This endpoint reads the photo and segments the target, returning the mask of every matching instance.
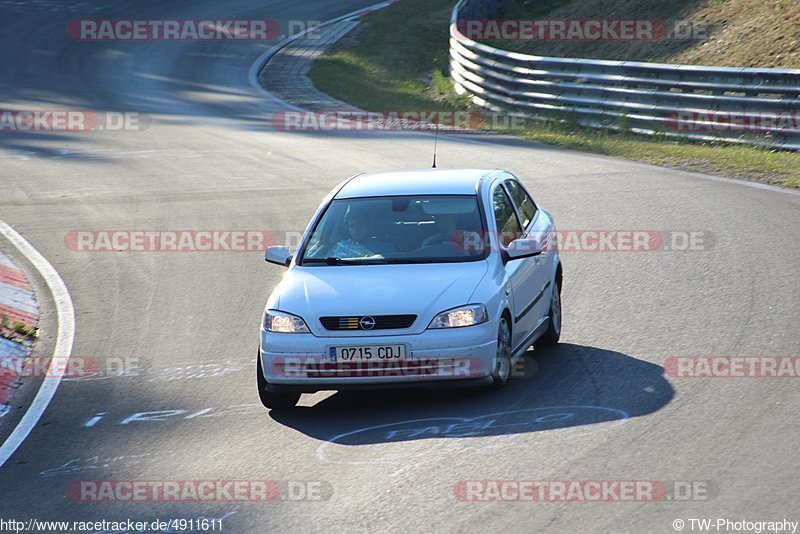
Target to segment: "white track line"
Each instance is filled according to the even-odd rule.
[[[57,314],[57,337],[53,356],[59,356],[58,360],[53,359],[47,373],[32,403],[9,437],[0,447],[0,468],[19,447],[34,428],[51,401],[65,372],[72,350],[75,330],[74,307],[68,289],[55,269],[34,247],[9,225],[0,220],[0,233],[12,243],[40,273],[50,290],[54,300]]]

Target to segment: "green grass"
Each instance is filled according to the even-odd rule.
[[[22,323],[16,322],[13,328],[14,333],[20,334],[25,337],[31,337],[33,338],[38,337],[38,329],[30,327],[28,327]]]
[[[317,88],[337,98],[369,111],[466,109],[470,105],[467,99],[454,93],[451,82],[445,74],[448,70],[448,26],[453,0],[403,0],[395,5],[367,16],[361,26],[315,62],[309,75]],[[692,143],[685,140],[671,140],[663,134],[652,138],[637,136],[629,132],[629,121],[624,117],[617,126],[621,133],[581,128],[573,114],[562,114],[559,119],[528,123],[524,130],[509,132],[542,143],[692,171],[741,178],[794,188],[800,187],[800,153],[720,143]],[[548,0],[552,7],[561,4],[563,0]]]
[[[537,123],[524,133],[523,137],[539,142],[669,167],[747,179],[794,188],[800,187],[800,157],[797,153],[753,147],[727,144],[695,143],[664,138],[657,141],[634,135],[619,135],[609,132],[541,123]]]
[[[315,62],[310,73],[311,78],[317,88],[363,109],[381,111],[406,109],[421,110],[453,109],[457,102],[451,102],[452,97],[439,95],[433,82],[435,71],[448,72],[448,23],[453,0],[403,0],[395,5],[365,17],[363,27],[355,29],[358,45],[347,47],[353,42],[349,36],[326,54]],[[444,80],[438,79],[436,86],[442,86]]]
[[[16,321],[12,326],[7,316],[3,314],[0,314],[0,337],[17,342],[22,342],[27,339],[32,338],[38,338],[39,332],[37,328],[28,327],[22,323]]]

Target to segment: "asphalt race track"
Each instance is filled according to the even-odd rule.
[[[287,133],[273,130],[268,117],[283,105],[251,87],[247,74],[252,62],[275,42],[76,42],[64,30],[75,18],[271,18],[281,20],[328,20],[374,1],[83,1],[51,1],[19,5],[0,0],[0,109],[81,109],[149,114],[153,121],[144,131],[0,132],[0,218],[24,236],[58,271],[74,301],[76,325],[73,357],[146,363],[147,372],[63,382],[34,430],[0,470],[0,519],[71,521],[221,517],[224,532],[353,531],[674,532],[674,519],[800,520],[796,509],[799,382],[791,378],[680,378],[665,372],[666,359],[676,356],[792,356],[800,353],[800,195],[488,135],[439,138],[439,167],[507,168],[518,174],[539,203],[553,213],[561,230],[652,230],[670,237],[693,232],[704,240],[692,250],[564,252],[564,331],[559,348],[528,355],[525,374],[500,391],[397,392],[306,395],[296,410],[270,412],[258,404],[253,370],[264,301],[283,271],[263,261],[263,252],[76,252],[66,238],[71,230],[264,230],[283,240],[300,232],[329,188],[356,172],[430,166],[432,135],[412,132]],[[707,494],[649,502],[463,502],[458,496],[464,480],[632,480],[699,483]],[[78,480],[272,480],[282,489],[281,497],[269,502],[83,502],[67,489]],[[37,354],[52,354],[57,317],[45,282],[8,241],[0,239],[0,246],[32,275],[44,316]],[[0,444],[12,433],[42,380],[26,380],[12,412],[0,419]]]

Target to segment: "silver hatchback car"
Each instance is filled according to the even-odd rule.
[[[265,260],[288,269],[267,301],[262,321],[257,368],[258,393],[266,407],[294,406],[302,392],[356,388],[415,386],[432,387],[506,384],[513,364],[531,345],[557,344],[560,334],[562,269],[552,216],[538,206],[513,174],[500,170],[428,170],[357,175],[343,182],[326,197],[313,216],[294,254],[286,247],[269,247]]]

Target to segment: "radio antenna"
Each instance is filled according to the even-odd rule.
[[[436,155],[437,151],[438,131],[438,120],[435,124],[435,131],[434,144],[433,161],[432,168],[436,168]]]

